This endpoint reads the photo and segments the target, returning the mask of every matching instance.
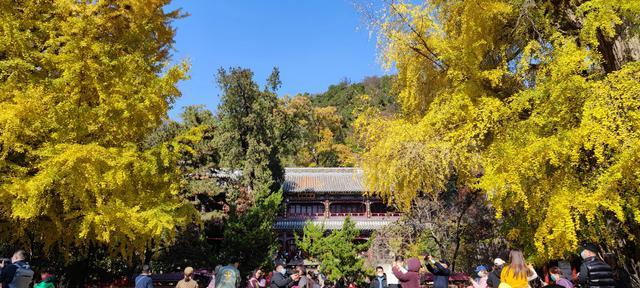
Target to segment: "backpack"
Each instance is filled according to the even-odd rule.
[[[28,264],[17,262],[12,265],[18,266],[12,281],[8,286],[10,288],[28,288],[30,285],[34,276],[34,272]]]

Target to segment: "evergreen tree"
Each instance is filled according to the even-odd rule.
[[[364,261],[360,254],[367,250],[369,243],[359,244],[355,242],[360,233],[351,219],[348,216],[340,229],[331,231],[327,236],[324,225],[316,225],[310,222],[305,225],[302,238],[296,238],[296,245],[313,259],[320,262],[320,271],[327,276],[330,281],[337,281],[345,278],[345,279],[362,283],[368,274],[365,272]]]
[[[252,192],[275,191],[283,179],[284,170],[281,159],[281,152],[289,145],[286,141],[292,131],[287,123],[290,119],[284,116],[275,91],[280,87],[279,72],[276,67],[268,79],[266,86],[262,91],[253,79],[253,74],[249,69],[237,68],[231,68],[228,72],[224,69],[219,69],[217,81],[223,93],[218,110],[220,120],[219,149],[221,153],[223,167],[242,170],[243,174],[243,184]]]

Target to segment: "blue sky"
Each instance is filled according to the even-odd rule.
[[[359,14],[350,0],[175,0],[167,9],[181,8],[191,16],[177,20],[173,24],[177,31],[173,61],[187,59],[191,62],[190,79],[179,84],[183,96],[177,100],[169,114],[172,119],[178,119],[183,106],[198,104],[203,104],[214,111],[219,103],[220,92],[214,78],[217,68],[238,66],[253,69],[257,81],[263,84],[274,66],[279,67],[283,84],[279,95],[291,95],[301,92],[318,93],[345,78],[355,82],[367,76],[386,74],[378,62],[375,42],[362,22]]]

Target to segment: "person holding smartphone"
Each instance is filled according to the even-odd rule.
[[[300,278],[299,274],[297,272],[289,276],[286,269],[283,264],[278,264],[274,272],[272,278],[271,276],[270,288],[290,288],[294,286],[298,282]]]
[[[393,265],[392,271],[395,276],[400,282],[402,288],[420,288],[420,279],[419,270],[421,266],[419,258],[411,258],[407,260],[408,266],[406,270],[403,267],[403,262],[396,261]]]
[[[427,255],[425,258],[426,265],[425,265],[428,271],[433,274],[434,288],[448,288],[449,282],[449,276],[451,275],[451,271],[449,269],[449,264],[446,260],[442,259],[436,261],[432,255]]]

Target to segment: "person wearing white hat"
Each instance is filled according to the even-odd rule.
[[[502,270],[502,269],[506,262],[503,259],[499,258],[495,258],[494,263],[493,269],[491,273],[489,273],[487,281],[487,286],[493,288],[498,288],[501,282],[500,277]]]

